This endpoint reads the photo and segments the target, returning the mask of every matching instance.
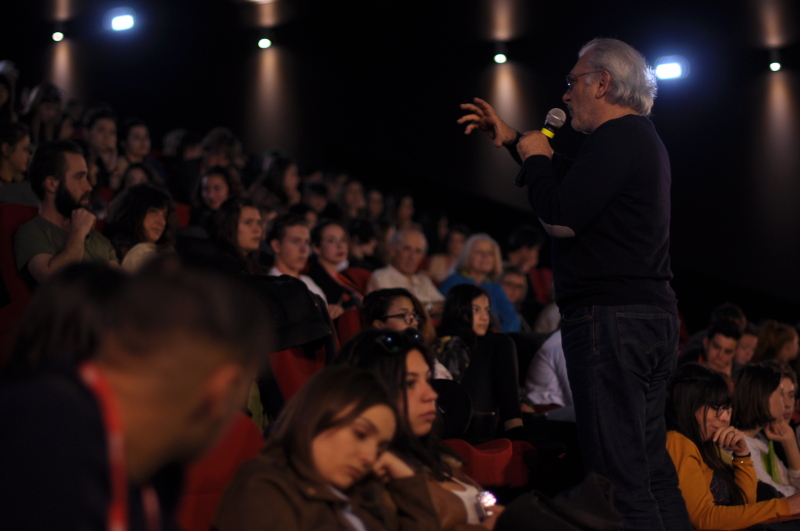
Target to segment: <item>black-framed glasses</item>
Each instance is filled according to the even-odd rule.
[[[390,315],[385,316],[382,320],[384,321],[390,318],[402,318],[406,324],[410,325],[415,322],[419,323],[420,317],[418,313],[412,312],[403,313]]]
[[[567,90],[572,90],[573,86],[577,81],[581,77],[589,74],[598,73],[602,72],[602,70],[598,71],[594,71],[586,72],[578,74],[569,74],[566,76]]]

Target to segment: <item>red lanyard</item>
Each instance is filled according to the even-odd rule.
[[[78,368],[78,373],[83,382],[93,393],[99,404],[106,432],[111,485],[111,499],[108,514],[108,531],[128,531],[128,478],[124,450],[124,436],[119,408],[109,383],[95,364],[90,361],[84,361]],[[150,484],[141,489],[143,506],[148,529],[152,531],[160,531],[160,513],[158,499],[155,490]]]

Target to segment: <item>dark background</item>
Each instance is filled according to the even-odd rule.
[[[270,28],[275,47],[261,51],[255,45],[264,30],[252,1],[144,0],[129,1],[30,0],[4,3],[0,11],[0,57],[14,61],[20,70],[18,89],[49,79],[90,104],[108,101],[122,118],[137,116],[149,122],[155,148],[165,132],[181,126],[203,133],[220,124],[231,128],[253,154],[278,146],[297,156],[303,170],[345,168],[366,183],[388,190],[401,186],[414,189],[419,210],[439,206],[475,230],[487,230],[502,241],[515,225],[533,219],[522,190],[513,187],[514,163],[482,137],[465,137],[455,121],[460,115],[458,104],[477,96],[490,98],[510,124],[521,130],[539,127],[549,107],[561,106],[565,75],[573,67],[580,46],[595,36],[617,37],[638,48],[651,62],[661,55],[683,55],[691,69],[686,79],[661,81],[652,118],[670,154],[673,168],[672,259],[681,310],[692,330],[705,326],[710,309],[724,301],[738,302],[752,320],[770,317],[794,323],[800,319],[800,94],[797,2],[789,0],[568,2],[509,0],[362,1],[282,0],[274,3],[277,15]],[[492,14],[513,7],[507,65],[495,65]],[[102,28],[106,10],[124,5],[136,10],[136,28],[115,34]],[[567,154],[575,153],[583,137],[566,126],[556,137],[553,147]],[[503,74],[514,83],[516,97],[507,99],[491,88]],[[768,69],[770,47],[779,47],[784,68],[775,74]],[[59,18],[68,37],[58,45],[49,39]]]

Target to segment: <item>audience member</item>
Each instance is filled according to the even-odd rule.
[[[214,526],[217,531],[260,531],[266,529],[309,531],[350,528],[366,531],[390,530],[439,530],[437,515],[427,490],[425,474],[417,473],[390,450],[398,425],[395,405],[384,386],[366,371],[341,366],[326,369],[314,376],[293,398],[277,420],[262,452],[241,467],[223,495]]]
[[[544,343],[534,356],[528,369],[525,385],[526,394],[534,406],[545,405],[554,405],[562,407],[568,407],[573,405],[572,394],[567,375],[566,363],[562,347],[560,330],[556,330]]]
[[[129,118],[123,122],[118,135],[121,153],[122,174],[128,166],[134,164],[140,164],[149,167],[153,176],[153,172],[158,173],[158,180],[161,181],[166,177],[166,172],[162,166],[157,160],[150,157],[151,145],[149,130],[147,124],[139,118]],[[151,177],[150,182],[155,180]]]
[[[261,215],[258,209],[250,199],[239,197],[232,197],[224,201],[216,213],[214,226],[215,230],[212,238],[221,252],[223,264],[221,264],[223,270],[228,270],[235,274],[246,276],[264,274],[265,270],[261,265],[259,259],[262,237]]]
[[[248,190],[248,196],[257,204],[265,204],[283,212],[293,205],[300,203],[301,199],[301,194],[299,190],[300,178],[297,164],[293,159],[282,155],[275,155],[266,160],[263,173]]]
[[[210,168],[200,180],[195,191],[191,216],[191,224],[204,228],[209,235],[214,232],[213,221],[215,213],[226,199],[230,197],[237,197],[241,195],[241,188],[239,182],[234,177],[229,170],[221,166],[215,166]]]
[[[375,270],[369,280],[367,286],[367,292],[389,288],[404,288],[414,294],[428,309],[430,314],[435,316],[442,313],[444,297],[436,288],[428,276],[418,272],[420,264],[426,253],[427,243],[424,234],[415,228],[396,230],[390,241],[390,264],[384,268]]]
[[[735,365],[740,366],[747,364],[752,360],[758,343],[758,333],[755,327],[749,322],[745,327],[737,344],[737,348],[734,357],[734,361]]]
[[[519,227],[512,232],[508,239],[507,248],[507,255],[509,263],[519,268],[522,273],[526,275],[529,285],[528,296],[528,306],[537,301],[540,309],[547,304],[554,302],[554,288],[552,271],[548,268],[539,267],[540,253],[544,240],[543,231],[536,226],[531,224]]]
[[[305,283],[311,293],[318,296],[327,306],[327,310],[331,319],[337,319],[344,311],[340,304],[329,303],[323,290],[308,276],[300,273],[307,267],[310,249],[310,231],[304,218],[291,214],[285,214],[275,219],[273,226],[268,237],[269,244],[275,259],[273,267],[269,270],[268,274],[273,276],[288,275],[299,279]]]
[[[347,227],[350,238],[349,249],[349,262],[352,267],[358,267],[366,270],[373,271],[386,265],[376,257],[378,241],[374,224],[365,218],[354,218],[348,223]]]
[[[1,455],[0,510],[4,526],[16,530],[68,529],[171,529],[183,474],[182,465],[200,457],[217,441],[246,400],[248,390],[269,347],[268,318],[262,300],[231,280],[166,265],[162,268],[125,282],[111,306],[111,322],[93,358],[35,378],[19,379],[0,388]],[[44,511],[41,500],[48,500]]]
[[[398,455],[415,467],[423,469],[427,477],[427,487],[443,531],[491,529],[504,507],[492,506],[488,515],[480,511],[478,505],[482,487],[464,473],[462,461],[441,442],[439,419],[437,412],[437,394],[430,384],[433,368],[433,360],[427,347],[407,334],[372,330],[355,337],[343,347],[339,362],[368,370],[384,383],[400,413],[399,439],[397,445]]]
[[[743,434],[752,459],[758,480],[772,488],[771,495],[758,497],[762,499],[790,496],[800,491],[800,450],[793,430],[784,418],[784,393],[781,367],[773,361],[743,366],[737,374],[736,385],[733,400],[733,412],[731,421]],[[772,442],[780,443],[788,463],[788,468],[777,456]]]
[[[17,116],[15,110],[15,94],[13,84],[9,78],[5,73],[0,73],[0,121],[4,121],[17,122]]]
[[[431,255],[428,264],[426,273],[433,281],[437,285],[441,284],[453,271],[451,270],[453,265],[458,259],[462,252],[466,241],[470,234],[469,230],[465,225],[456,224],[451,225],[444,240],[444,253]]]
[[[800,513],[800,493],[786,498],[757,502],[757,478],[752,457],[743,433],[730,424],[732,396],[727,383],[720,373],[694,363],[689,363],[679,367],[669,380],[666,414],[667,424],[667,450],[676,468],[681,492],[693,526],[698,529],[741,529],[772,518]]]
[[[733,321],[724,320],[712,323],[707,332],[707,336],[703,342],[703,351],[698,362],[704,365],[723,374],[732,387],[733,365],[733,359],[740,335],[739,329]]]
[[[222,127],[216,127],[207,133],[201,143],[201,171],[206,172],[214,167],[220,167],[227,168],[231,166],[240,154],[242,149],[240,140],[229,129]],[[188,158],[185,153],[184,158]]]
[[[415,212],[414,199],[410,192],[406,190],[396,191],[390,198],[390,221],[396,230],[409,229],[420,229],[420,226],[414,222],[414,216]]]
[[[69,263],[81,261],[102,261],[117,265],[117,257],[109,240],[93,229],[96,217],[87,208],[92,187],[88,179],[88,170],[80,147],[72,141],[45,142],[36,150],[29,167],[28,176],[32,188],[42,202],[38,216],[18,229],[14,236],[15,262],[20,275],[27,280],[40,283],[53,272]]]
[[[318,216],[324,211],[325,211],[328,204],[328,191],[325,185],[319,182],[311,182],[305,184],[303,196],[304,198],[304,203],[310,207],[316,212]]]
[[[177,129],[164,136],[163,143],[163,162],[168,175],[167,184],[169,190],[176,202],[187,204],[191,204],[193,195],[201,175],[202,153],[201,137],[197,132],[181,129]]]
[[[464,250],[458,260],[453,266],[453,272],[438,288],[445,296],[453,286],[466,283],[479,286],[487,292],[490,298],[493,310],[499,320],[502,332],[517,332],[521,330],[521,326],[513,305],[509,300],[500,284],[496,282],[502,267],[502,261],[498,244],[488,234],[480,233],[470,237],[465,244]]]
[[[366,198],[367,207],[366,210],[366,218],[373,223],[385,218],[385,202],[383,193],[378,188],[371,188],[367,191]]]
[[[331,220],[323,220],[315,226],[310,235],[311,239],[311,247],[314,254],[309,261],[308,275],[324,292],[328,301],[339,305],[345,310],[360,307],[364,296],[366,282],[370,271],[354,268],[350,268],[347,260],[349,239],[348,235],[344,227],[340,222]]]
[[[105,233],[113,245],[122,268],[129,272],[135,272],[160,253],[173,251],[175,243],[175,222],[174,217],[175,205],[168,194],[149,184],[139,184],[123,190],[112,202],[109,209],[109,218],[105,228]]]
[[[792,363],[797,357],[800,350],[800,345],[798,342],[798,333],[796,329],[788,324],[780,323],[776,321],[768,321],[762,325],[754,355],[751,361],[756,362],[773,359],[781,363]]]
[[[0,186],[23,180],[31,155],[31,149],[30,136],[25,125],[13,122],[6,122],[0,121]]]
[[[445,303],[439,335],[443,340],[443,351],[447,350],[447,343],[457,336],[468,348],[468,366],[454,367],[445,360],[438,358],[464,387],[471,399],[476,415],[493,417],[498,409],[500,423],[506,432],[522,426],[518,387],[518,370],[515,344],[507,335],[490,331],[490,299],[482,288],[469,284],[459,284],[449,291]]]
[[[84,118],[85,138],[87,146],[86,156],[90,181],[93,187],[107,187],[116,190],[119,186],[125,164],[120,164],[117,147],[117,134],[116,115],[110,107],[102,106],[88,110]]]
[[[154,172],[151,166],[140,162],[135,162],[127,165],[122,175],[119,189],[117,192],[118,195],[122,190],[136,185],[145,183],[161,187],[161,183],[157,180]]]
[[[58,140],[58,122],[61,112],[62,94],[58,87],[48,82],[44,82],[34,87],[29,96],[27,104],[20,118],[20,122],[25,124],[29,129],[32,144],[34,148],[44,142]]]
[[[309,229],[313,229],[319,221],[319,217],[316,211],[306,204],[298,203],[293,205],[286,210],[287,213],[299,215],[305,218]],[[262,202],[261,205],[267,208],[274,208]]]
[[[747,318],[739,306],[731,303],[723,303],[712,310],[709,323],[725,320],[733,321],[742,332],[747,324]],[[704,329],[692,335],[683,348],[681,352],[681,356],[688,354],[697,356],[703,349],[702,344],[707,335],[708,330]]]
[[[532,328],[528,321],[535,322],[540,312],[541,305],[531,314],[526,317],[522,312],[522,306],[528,293],[528,284],[525,276],[518,267],[511,265],[504,267],[502,272],[499,277],[498,282],[509,300],[513,305],[521,326],[521,331],[526,332],[531,332]]]
[[[341,214],[341,220],[345,223],[355,218],[362,217],[366,212],[366,201],[363,186],[360,182],[354,179],[351,179],[341,187],[338,204]]]

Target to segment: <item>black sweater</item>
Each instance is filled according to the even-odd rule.
[[[590,305],[623,305],[644,304],[653,305],[677,314],[675,295],[668,282],[672,279],[669,255],[670,192],[671,177],[668,155],[650,120],[637,115],[627,115],[604,123],[585,139],[576,159],[572,163],[557,155],[551,160],[542,155],[530,156],[524,161],[520,173],[528,187],[529,202],[553,240],[554,277],[557,302],[562,311]]]

